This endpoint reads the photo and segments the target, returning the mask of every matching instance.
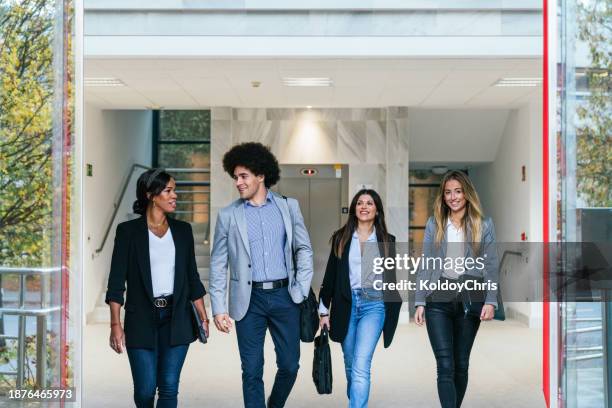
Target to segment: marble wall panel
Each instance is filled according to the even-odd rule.
[[[391,164],[404,163],[408,163],[408,150],[409,124],[408,119],[389,119],[387,122],[387,163]]]
[[[353,164],[349,166],[349,194],[348,201],[352,200],[354,194],[366,185],[369,188],[371,188],[378,192],[382,199],[385,206],[386,206],[386,166],[382,164]]]
[[[273,154],[279,154],[280,125],[280,121],[234,121],[232,129],[234,144],[248,142],[258,142],[269,147]]]
[[[232,120],[232,108],[230,107],[215,107],[211,108],[211,119],[212,121],[219,120]]]
[[[355,164],[364,163],[366,160],[366,121],[338,121],[338,162],[342,163]]]
[[[263,121],[267,120],[267,109],[259,108],[241,108],[237,109],[233,109],[233,120],[244,121]]]
[[[282,121],[280,125],[279,155],[277,157],[280,163],[299,163],[310,164],[338,163],[337,142],[337,126],[336,122],[323,121],[319,122]]]
[[[408,242],[408,225],[409,221],[408,216],[408,206],[397,207],[387,206],[385,209],[385,213],[387,226],[390,233],[396,236],[396,242]]]
[[[387,119],[403,119],[408,118],[409,114],[409,108],[407,107],[388,107],[387,110]]]
[[[362,121],[371,120],[375,120],[380,121],[386,119],[386,110],[378,108],[353,108],[351,114],[352,120],[364,120]]]
[[[408,163],[402,164],[388,164],[387,167],[386,186],[387,190],[387,205],[396,207],[407,206],[408,200],[408,186],[409,184]]]
[[[387,143],[386,126],[386,121],[366,120],[366,163],[386,163],[386,147]]]
[[[211,163],[221,162],[223,156],[231,147],[234,144],[233,141],[231,129],[232,123],[230,120],[211,120]]]

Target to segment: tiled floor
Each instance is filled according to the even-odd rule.
[[[489,322],[482,325],[472,353],[469,389],[463,405],[470,408],[523,408],[545,407],[541,389],[541,330],[529,329],[512,320],[504,322]],[[374,357],[372,372],[372,386],[369,407],[382,407],[439,407],[436,391],[435,362],[427,337],[426,330],[412,324],[399,326],[394,342],[389,349],[384,349],[381,341]],[[179,400],[180,407],[196,407],[233,408],[242,406],[240,363],[235,335],[224,335],[214,330],[208,344],[192,344],[182,373]],[[107,345],[109,331],[107,325],[88,325],[85,330],[83,406],[88,408],[127,407],[133,406],[131,376],[126,355],[116,355]],[[311,377],[313,344],[302,344],[301,367],[297,382],[286,407],[318,408],[347,406],[341,348],[337,343],[332,345],[334,384],[333,395],[320,396],[316,393]],[[268,335],[266,347],[265,385],[269,393],[275,371],[273,345]]]

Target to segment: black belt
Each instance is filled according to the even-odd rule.
[[[272,289],[276,289],[288,286],[289,280],[288,282],[288,278],[284,278],[286,279],[274,280],[276,281],[258,282],[253,282],[253,288],[258,289],[266,289],[264,290]]]
[[[173,295],[166,295],[168,296],[163,296],[157,297],[153,299],[153,303],[156,308],[162,308],[171,307],[173,302]]]

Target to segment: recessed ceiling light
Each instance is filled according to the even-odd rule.
[[[87,86],[108,87],[112,87],[125,86],[125,84],[120,80],[116,78],[102,78],[86,77],[84,80],[84,85]]]
[[[285,77],[281,80],[285,86],[298,87],[328,87],[333,85],[333,81],[328,77]]]
[[[311,108],[312,110],[312,106],[310,105],[306,106],[306,108],[310,110]]]
[[[437,175],[441,175],[445,174],[448,170],[448,166],[438,165],[436,166],[432,166],[431,170],[433,174]]]
[[[497,87],[534,87],[540,85],[542,82],[542,78],[502,78],[493,84],[493,85]]]

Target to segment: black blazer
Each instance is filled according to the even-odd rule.
[[[145,215],[140,218],[121,223],[117,227],[105,302],[111,301],[124,305],[125,311],[124,327],[126,347],[147,348],[154,348],[156,331],[156,309],[153,303],[153,296],[149,252],[148,228]],[[193,234],[191,224],[168,217],[168,221],[175,247],[175,274],[173,300],[173,312],[171,322],[171,345],[189,344],[196,339],[196,328],[192,321],[193,317],[190,301],[202,298],[206,293],[199,276],[196,265]],[[126,289],[127,281],[127,289],[125,306],[123,293]]]
[[[332,248],[329,257],[322,285],[319,294],[319,298],[330,311],[330,337],[333,341],[342,342],[346,335],[350,318],[352,303],[349,269],[349,256],[351,241],[350,239],[342,253],[342,258],[336,257]],[[390,347],[397,325],[402,302],[398,291],[384,291],[385,305],[385,320],[383,328],[384,348]],[[385,270],[383,277],[383,282],[396,282],[395,268]],[[389,257],[395,258],[396,254],[395,241],[395,236],[389,234]],[[384,248],[383,243],[379,242],[380,255],[384,254]]]

